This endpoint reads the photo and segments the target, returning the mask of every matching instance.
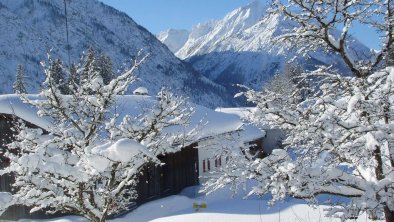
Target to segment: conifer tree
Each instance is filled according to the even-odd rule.
[[[101,87],[104,86],[103,80],[99,63],[99,59],[97,58],[95,50],[93,48],[89,48],[84,59],[83,68],[81,77],[81,81],[80,85],[82,85],[88,83],[92,85],[94,85],[94,87],[90,87],[88,91],[89,94],[93,94],[96,92],[91,90],[94,89],[92,88],[96,89]]]
[[[66,94],[67,90],[67,83],[64,70],[63,65],[60,59],[56,59],[54,60],[50,60],[49,62],[50,64],[49,69],[50,71],[54,82],[58,87],[61,93]]]
[[[99,60],[99,65],[100,73],[103,79],[103,83],[106,85],[114,78],[114,74],[112,68],[112,63],[111,59],[107,55],[103,53],[100,57]]]
[[[81,79],[81,81],[89,81],[93,76],[94,71],[97,70],[98,70],[96,57],[96,53],[94,49],[90,47],[87,51],[86,54],[83,59],[83,69]]]
[[[299,99],[299,102],[304,101],[312,91],[310,86],[309,86],[307,81],[303,81],[303,73],[305,73],[305,71],[303,67],[299,64],[295,63],[287,63],[284,69],[284,74],[290,81],[295,87],[298,90],[297,95]]]
[[[17,66],[16,75],[16,79],[13,85],[13,89],[14,93],[23,94],[27,93],[27,91],[25,85],[25,76],[24,69],[23,65],[19,64]]]
[[[70,89],[80,84],[80,75],[78,75],[78,73],[76,65],[74,63],[70,65],[69,71],[69,75],[67,81],[67,86],[68,90],[67,94],[69,94]]]

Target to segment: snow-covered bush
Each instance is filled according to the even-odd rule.
[[[51,69],[45,69],[46,78],[39,99],[30,99],[26,96],[21,95],[24,101],[36,107],[39,115],[52,121],[53,125],[44,129],[33,129],[25,127],[23,123],[19,124],[18,131],[14,142],[10,144],[5,155],[10,159],[10,165],[1,171],[0,174],[11,173],[15,178],[14,186],[16,191],[12,196],[13,204],[21,204],[32,207],[31,211],[44,210],[49,213],[61,212],[80,215],[92,221],[105,221],[108,216],[125,208],[137,195],[135,187],[139,173],[144,164],[149,162],[159,164],[158,155],[179,150],[181,142],[186,138],[175,131],[168,133],[165,129],[173,126],[186,124],[192,111],[187,105],[185,99],[179,98],[164,90],[159,93],[157,97],[158,101],[143,109],[137,116],[127,115],[121,120],[114,110],[116,101],[127,89],[128,85],[135,81],[134,73],[145,59],[135,63],[131,69],[104,85],[101,76],[79,83],[70,83],[68,95],[62,94],[53,78]],[[82,68],[76,67],[77,72],[83,72]]]

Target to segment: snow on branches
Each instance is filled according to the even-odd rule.
[[[253,122],[279,128],[287,134],[285,150],[277,150],[265,159],[253,159],[249,162],[242,158],[242,164],[235,166],[244,168],[231,171],[220,180],[232,183],[224,178],[236,178],[235,183],[243,183],[248,179],[259,181],[250,194],[263,194],[269,192],[273,194],[273,202],[288,195],[309,200],[313,204],[318,194],[329,194],[348,198],[352,201],[338,205],[334,203],[327,215],[339,217],[344,220],[356,217],[362,212],[366,212],[373,219],[385,217],[386,221],[394,221],[394,152],[393,147],[394,111],[394,67],[383,68],[385,64],[390,64],[389,59],[394,43],[394,6],[391,0],[353,1],[334,0],[330,1],[312,0],[273,0],[269,13],[282,15],[292,23],[292,27],[273,40],[280,42],[284,41],[294,46],[303,46],[298,52],[303,55],[308,52],[321,48],[338,53],[352,72],[354,77],[345,77],[328,68],[322,67],[315,71],[302,74],[295,82],[279,76],[273,80],[273,87],[265,87],[261,92],[250,89],[242,94],[257,106],[250,117]],[[382,47],[372,60],[364,61],[354,61],[352,55],[353,51],[350,47],[350,29],[356,22],[371,27],[384,35]],[[282,85],[288,85],[284,91]]]
[[[274,40],[280,42],[284,41],[289,43],[294,46],[303,46],[298,52],[302,54],[322,48],[339,54],[355,76],[360,77],[370,74],[378,70],[382,67],[382,61],[387,58],[394,44],[394,5],[392,0],[372,0],[368,1],[356,0],[349,1],[343,0],[332,0],[328,1],[316,0],[272,0],[272,5],[270,12],[275,14],[279,13],[296,25]],[[381,47],[380,51],[374,55],[373,59],[366,61],[354,61],[353,56],[355,51],[350,47],[351,35],[351,28],[356,24],[361,24],[383,35]]]
[[[190,128],[186,130],[184,127],[189,126],[189,120],[194,111],[185,98],[177,97],[163,88],[158,94],[157,97],[158,102],[149,107],[141,107],[141,114],[134,116],[128,115],[124,116],[122,122],[117,126],[115,121],[109,122],[106,126],[111,136],[111,140],[116,140],[119,138],[133,138],[140,143],[147,147],[150,152],[156,156],[161,154],[177,152],[182,148],[192,143],[195,135],[195,129]],[[182,129],[178,127],[182,125]]]
[[[135,63],[132,68],[106,84],[98,74],[89,81],[70,82],[68,95],[64,95],[59,88],[59,83],[54,80],[51,69],[45,69],[46,79],[39,99],[30,99],[26,96],[21,95],[24,101],[36,107],[39,115],[52,120],[53,125],[44,129],[33,129],[25,127],[23,123],[18,124],[18,131],[14,142],[9,145],[6,157],[10,159],[10,165],[1,171],[0,174],[11,173],[16,177],[13,186],[17,188],[12,197],[14,203],[33,207],[31,211],[44,210],[50,213],[61,212],[80,215],[92,221],[105,221],[108,216],[126,208],[137,195],[135,188],[138,181],[138,175],[145,163],[161,164],[156,155],[178,151],[182,143],[186,138],[187,132],[171,131],[171,127],[177,126],[182,129],[188,122],[189,117],[193,111],[183,98],[175,97],[164,89],[159,93],[155,102],[145,104],[138,113],[131,113],[122,119],[116,112],[116,102],[119,95],[125,93],[129,84],[135,81],[134,73],[144,61],[146,57]],[[74,75],[84,71],[79,67],[74,67]]]
[[[387,221],[391,221],[394,210],[394,118],[394,68],[390,67],[367,76],[369,78],[345,77],[322,68],[310,73],[303,75],[302,81],[312,81],[319,84],[312,89],[307,98],[300,102],[281,92],[271,91],[269,87],[261,92],[250,90],[244,94],[250,102],[256,103],[257,107],[250,117],[253,122],[278,127],[286,132],[286,150],[275,150],[269,157],[262,159],[253,159],[248,162],[243,159],[241,165],[236,164],[237,167],[242,167],[243,171],[238,170],[223,177],[237,178],[236,183],[244,182],[248,179],[258,180],[258,185],[252,190],[251,194],[263,194],[269,192],[273,194],[273,201],[283,199],[287,195],[305,199],[315,203],[316,196],[320,194],[330,194],[350,198],[350,201],[339,206],[334,204],[328,215],[340,217],[344,220],[356,217],[362,212],[367,212],[371,218],[383,218],[383,212]]]

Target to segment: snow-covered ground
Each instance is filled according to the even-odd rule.
[[[287,200],[277,204],[270,208],[267,204],[269,197],[258,198],[254,197],[247,199],[242,198],[243,194],[238,194],[233,197],[229,191],[221,190],[207,196],[200,194],[196,194],[192,188],[181,194],[150,202],[141,206],[132,212],[122,217],[109,221],[116,222],[127,222],[131,221],[142,222],[150,221],[159,222],[203,222],[207,221],[212,222],[339,222],[339,219],[324,217],[324,210],[328,206],[321,206],[317,208],[310,207],[301,200],[289,198]],[[80,217],[70,216],[44,221],[51,222],[83,222],[88,221]],[[206,203],[208,208],[197,211],[192,207],[194,203]],[[356,220],[351,221],[363,222],[370,221],[364,214]],[[33,222],[38,220],[22,220],[19,222]]]

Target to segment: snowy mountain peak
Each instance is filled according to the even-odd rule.
[[[219,45],[228,38],[235,35],[241,35],[244,31],[253,26],[261,20],[265,14],[266,8],[260,1],[255,1],[244,7],[241,7],[230,12],[221,20],[217,21],[209,21],[204,23],[200,23],[193,27],[188,40],[179,51],[175,53],[179,58],[184,59],[201,53],[198,52],[205,51],[211,52],[208,42],[212,43],[212,45]],[[230,45],[224,46],[225,50],[234,50]]]
[[[178,51],[186,42],[188,39],[190,31],[183,29],[168,29],[168,30],[161,32],[157,35],[157,38],[162,42],[174,53]]]
[[[175,53],[180,58],[188,62],[196,69],[213,81],[219,84],[223,85],[237,93],[239,89],[232,87],[237,84],[242,84],[257,89],[261,88],[274,74],[283,70],[289,60],[293,58],[296,54],[297,49],[289,49],[288,45],[282,44],[273,45],[272,38],[281,34],[284,30],[293,28],[293,24],[286,20],[280,15],[273,15],[267,16],[268,5],[266,5],[260,1],[254,1],[248,5],[234,10],[220,20],[201,23],[193,27],[188,39],[181,49]],[[333,53],[326,53],[323,49],[309,54],[310,58],[300,58],[295,61],[307,70],[312,70],[316,68],[316,65],[331,65],[344,72],[348,71],[345,65],[340,57]],[[364,60],[370,54],[370,50],[354,38],[351,47],[356,57],[362,55]]]
[[[192,27],[192,30],[189,35],[189,39],[197,39],[207,34],[212,31],[212,30],[215,26],[216,25],[216,21],[214,20],[210,20],[210,21],[199,23],[196,25]]]
[[[235,30],[236,31],[240,31],[249,27],[255,24],[261,19],[264,14],[265,10],[266,10],[260,2],[261,1],[255,1],[251,3],[244,7],[239,8],[229,13],[224,17],[223,22],[224,23],[232,25]]]

